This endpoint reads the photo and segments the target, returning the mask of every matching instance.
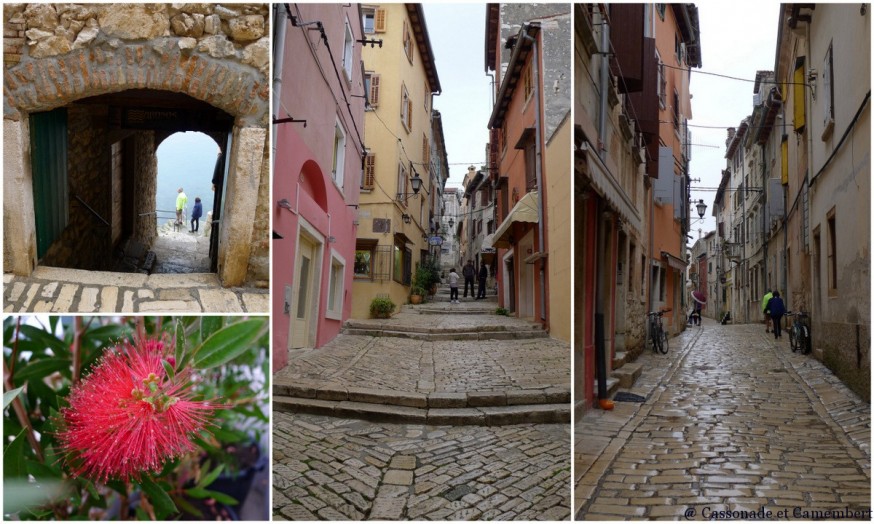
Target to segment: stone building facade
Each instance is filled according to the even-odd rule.
[[[269,53],[269,17],[267,4],[4,4],[4,270],[27,277],[38,264],[90,270],[107,269],[115,251],[129,238],[148,245],[155,239],[156,150],[163,139],[178,131],[202,131],[215,139],[223,155],[215,170],[216,200],[220,205],[212,245],[212,265],[225,287],[269,279],[268,147]],[[113,209],[113,195],[121,197],[122,205]]]

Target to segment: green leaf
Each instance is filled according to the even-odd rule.
[[[65,370],[69,372],[71,365],[71,361],[67,358],[49,358],[40,360],[32,361],[24,367],[15,371],[15,380],[22,382],[29,380],[31,378],[43,378],[55,372]]]
[[[251,343],[257,339],[265,324],[265,319],[259,319],[247,320],[229,325],[212,334],[200,347],[195,356],[195,367],[203,369],[207,369],[225,364],[251,348]]]
[[[139,483],[143,490],[148,496],[155,509],[157,519],[162,520],[171,513],[178,513],[178,510],[173,501],[166,491],[149,478],[145,476]]]
[[[3,474],[4,478],[26,477],[27,475],[25,458],[26,444],[25,430],[22,430],[10,444],[5,448],[3,455],[3,465],[4,469]]]
[[[182,363],[185,352],[185,328],[181,319],[177,319],[175,330],[176,330],[175,337],[175,363],[178,365]]]
[[[205,341],[215,332],[221,329],[223,317],[213,316],[205,316],[201,318],[201,341]]]
[[[122,495],[127,495],[127,486],[122,481],[118,480],[109,480],[104,484],[108,487],[112,489],[118,493]]]
[[[162,359],[161,363],[167,375],[170,379],[174,378],[175,374],[175,371],[172,365],[166,360]]]
[[[53,469],[45,464],[36,461],[32,459],[27,459],[25,467],[27,472],[31,475],[38,481],[52,480],[53,479],[59,480],[62,476],[61,472]]]
[[[203,519],[203,513],[189,502],[183,497],[179,496],[173,496],[172,498],[181,511],[188,514]]]
[[[196,488],[203,488],[207,487],[214,482],[221,473],[224,468],[224,465],[220,465],[205,476],[197,483]]]
[[[44,348],[50,348],[55,356],[70,356],[70,351],[68,345],[64,341],[57,338],[49,332],[34,326],[23,324],[20,327],[20,333]]]
[[[5,410],[18,395],[24,390],[24,386],[17,388],[10,391],[4,392],[3,397],[3,409]]]
[[[193,488],[185,489],[185,493],[194,498],[198,499],[211,498],[221,503],[229,505],[235,505],[239,503],[237,500],[230,496],[220,492],[208,490],[197,487]]]
[[[244,433],[231,430],[227,430],[220,428],[211,428],[210,430],[217,439],[222,442],[227,443],[233,443],[240,442],[246,439],[247,436]]]

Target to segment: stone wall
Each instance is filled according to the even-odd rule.
[[[852,390],[866,401],[870,403],[870,352],[871,342],[870,325],[832,322],[819,322],[812,325],[813,346],[822,350],[824,364]]]
[[[247,277],[247,281],[263,285],[269,281],[270,277],[269,267],[271,230],[270,229],[270,175],[269,171],[270,163],[265,161],[262,165],[258,197],[258,206],[255,213],[255,218]],[[264,159],[269,156],[269,141],[264,142]]]
[[[155,196],[157,192],[157,164],[155,132],[151,131],[142,131],[129,138],[133,145],[128,149],[133,156],[132,169],[135,184],[133,196],[133,206],[135,210],[132,238],[149,247],[157,237],[157,222],[153,215],[141,216],[143,214],[153,212],[156,208]]]
[[[111,184],[111,153],[109,147],[104,147],[107,135],[105,106],[70,106],[67,110],[67,170],[69,193],[69,216],[68,225],[47,251],[43,258],[44,265],[91,270],[104,270],[111,267],[111,228],[100,219],[111,221],[111,201],[106,191]]]

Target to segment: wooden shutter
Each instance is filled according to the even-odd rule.
[[[422,151],[422,155],[424,167],[426,171],[430,171],[430,151],[429,142],[427,136],[423,134]]]
[[[37,245],[37,257],[42,258],[68,225],[70,212],[67,164],[67,108],[59,108],[52,111],[30,113],[32,179]]]
[[[366,155],[365,164],[365,172],[363,188],[367,189],[371,189],[374,187],[375,175],[375,155],[371,153]]]
[[[412,131],[412,117],[413,105],[411,99],[407,98],[407,128]]]
[[[805,100],[805,92],[804,63],[803,59],[799,59],[796,63],[796,67],[793,74],[793,105],[794,131],[801,133],[806,125]]]
[[[385,8],[377,8],[375,12],[374,32],[379,33],[386,32],[386,20],[387,14]]]
[[[372,74],[370,77],[370,91],[369,95],[370,99],[370,105],[374,107],[378,106],[379,102],[380,82],[380,75],[376,74]]]

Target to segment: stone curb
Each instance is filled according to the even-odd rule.
[[[311,399],[273,395],[273,409],[280,412],[303,413],[336,417],[358,418],[378,422],[409,423],[435,425],[468,425],[497,426],[521,424],[539,424],[570,423],[571,403],[483,407],[475,408],[419,408],[360,402]]]
[[[295,399],[361,403],[423,409],[454,409],[525,406],[560,404],[570,404],[571,395],[569,388],[547,387],[540,389],[523,389],[500,391],[445,392],[417,393],[361,388],[346,388],[334,385],[316,387],[285,383],[278,381],[273,384],[273,396],[281,396]]]
[[[486,340],[508,340],[542,338],[548,338],[549,334],[542,330],[512,330],[469,332],[432,333],[413,331],[407,331],[372,328],[353,328],[345,327],[341,329],[341,334],[363,336],[404,338],[427,341]]]

